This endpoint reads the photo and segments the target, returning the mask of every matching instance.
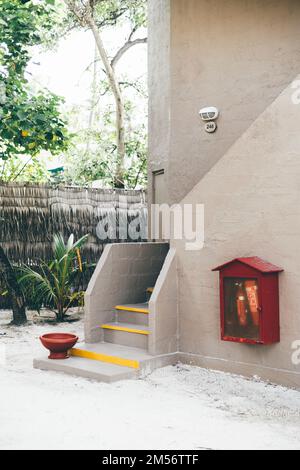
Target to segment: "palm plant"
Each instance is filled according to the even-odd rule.
[[[36,271],[32,267],[26,266],[22,267],[22,276],[19,281],[25,290],[29,290],[34,302],[38,305],[45,305],[56,314],[57,321],[64,321],[67,312],[74,302],[82,298],[82,292],[74,291],[74,286],[78,277],[83,269],[80,253],[80,249],[88,239],[88,234],[75,242],[73,233],[65,244],[62,234],[54,235],[53,251],[54,259],[49,265],[43,261]]]

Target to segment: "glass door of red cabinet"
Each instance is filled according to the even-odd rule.
[[[230,338],[234,338],[242,340],[259,341],[260,339],[260,315],[261,311],[260,304],[260,296],[258,279],[234,278],[224,278],[224,336]]]

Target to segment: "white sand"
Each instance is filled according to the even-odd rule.
[[[32,368],[32,359],[45,353],[37,337],[45,332],[62,331],[73,332],[82,337],[83,331],[82,322],[56,327],[49,325],[29,325],[21,328],[7,327],[8,318],[7,313],[0,312],[0,333],[7,333],[0,340],[0,449],[103,449],[107,450],[122,449],[269,449],[300,449],[300,392],[218,372],[183,365],[161,369],[142,380],[126,381],[108,385],[56,373],[39,371]]]

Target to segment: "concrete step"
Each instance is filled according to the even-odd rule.
[[[148,335],[150,334],[148,326],[141,325],[129,323],[117,322],[112,322],[101,325],[104,331],[104,342],[112,343],[141,349],[148,350]]]
[[[116,310],[121,311],[126,311],[144,314],[149,314],[149,304],[147,303],[142,303],[140,304],[133,304],[117,305],[115,308]]]
[[[141,327],[146,326],[149,324],[149,316],[145,314],[138,313],[126,311],[118,311],[116,310],[115,318],[116,322],[138,325]]]
[[[83,343],[79,343],[70,352],[72,356],[79,357],[83,357],[91,360],[110,363],[121,366],[136,369],[140,369],[145,362],[153,359],[153,356],[149,355],[147,351],[141,349],[129,347],[117,344],[107,343],[99,343],[93,344]]]
[[[65,373],[71,375],[82,377],[107,383],[111,383],[122,380],[137,378],[139,372],[135,369],[102,362],[95,361],[79,357],[70,357],[69,359],[63,360],[51,360],[46,358],[34,359],[33,366],[37,369],[48,370]]]
[[[120,305],[115,307],[116,313],[116,322],[127,323],[139,325],[143,325],[148,326],[148,314],[149,316],[148,302],[143,304],[138,304]]]

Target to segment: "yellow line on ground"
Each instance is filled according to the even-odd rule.
[[[108,325],[104,324],[100,326],[102,328],[110,330],[113,330],[126,332],[139,334],[144,335],[149,335],[149,331],[132,328],[124,327],[116,325]]]
[[[116,365],[132,368],[139,369],[140,365],[139,361],[132,360],[119,357],[115,356],[111,356],[104,354],[94,352],[80,349],[74,348],[70,351],[72,356],[84,358],[101,362],[110,363]]]
[[[138,308],[119,305],[114,308],[117,310],[122,311],[126,311],[138,313],[149,314],[149,310],[147,309]]]

